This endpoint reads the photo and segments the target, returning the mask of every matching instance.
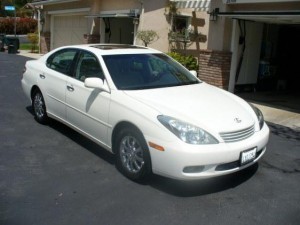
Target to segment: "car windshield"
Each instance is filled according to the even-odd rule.
[[[113,81],[118,89],[123,90],[133,90],[146,89],[167,87],[197,84],[201,82],[186,69],[175,62],[169,57],[163,54],[124,54],[122,55],[107,55],[103,56],[106,65]]]

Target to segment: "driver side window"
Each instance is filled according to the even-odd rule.
[[[96,57],[92,54],[88,52],[82,52],[79,57],[79,58],[75,73],[75,78],[83,82],[84,82],[85,79],[89,77],[96,77],[100,78],[104,80],[104,75],[101,67]]]

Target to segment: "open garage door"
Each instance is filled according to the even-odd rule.
[[[139,20],[140,10],[138,9],[128,9],[124,10],[102,11],[97,15],[92,16],[97,17],[101,19],[100,31],[101,43],[107,43],[130,44],[134,44]]]
[[[218,9],[215,13],[219,16],[233,19],[234,23],[232,37],[231,49],[233,53],[233,57],[231,67],[231,78],[229,86],[230,91],[233,91],[235,85],[256,85],[260,83],[263,89],[275,89],[281,87],[287,87],[294,90],[298,89],[292,86],[298,78],[283,77],[284,71],[279,75],[279,69],[288,71],[283,62],[293,68],[292,74],[299,74],[299,67],[295,66],[294,60],[298,47],[300,20],[300,11],[272,12],[245,12],[241,11],[231,12],[219,12]],[[264,82],[263,80],[272,75],[278,80]],[[285,85],[289,80],[290,85]],[[286,56],[291,56],[291,58]]]
[[[296,112],[300,112],[300,106],[299,102],[300,90],[299,86],[300,80],[299,52],[300,50],[300,12],[240,12],[220,13],[220,16],[228,17],[233,19],[233,32],[231,46],[233,54],[231,68],[231,76],[230,91],[234,91],[238,93],[254,91],[255,93],[250,97],[268,105],[291,110]]]
[[[67,45],[78,44],[83,44],[84,42],[84,34],[89,33],[87,32],[88,26],[88,22],[87,18],[82,15],[74,15],[72,16],[54,16],[53,19],[52,43],[52,49],[63,46]]]
[[[102,42],[104,43],[108,43],[129,44],[133,44],[134,40],[134,29],[133,18],[125,18],[127,17],[121,18],[115,18],[111,17],[111,18],[107,17],[106,19],[104,16],[102,26],[103,28],[101,33],[101,37],[103,37]]]

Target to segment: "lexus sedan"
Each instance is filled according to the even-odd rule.
[[[198,79],[195,71],[189,71],[180,64],[168,56],[156,50],[138,46],[103,44],[68,46],[55,49],[37,60],[33,60],[26,63],[21,83],[26,96],[30,99],[36,121],[42,124],[47,123],[52,118],[61,122],[74,129],[112,153],[116,155],[116,167],[128,178],[134,180],[141,180],[153,173],[177,179],[186,180],[199,179],[228,174],[241,170],[257,162],[265,153],[269,135],[269,130],[259,109],[230,93],[208,84]]]

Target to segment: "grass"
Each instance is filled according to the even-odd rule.
[[[25,50],[32,51],[32,49],[33,45],[30,43],[21,43],[20,46],[20,50]],[[38,46],[36,46],[34,52],[32,53],[38,53],[39,51]]]

